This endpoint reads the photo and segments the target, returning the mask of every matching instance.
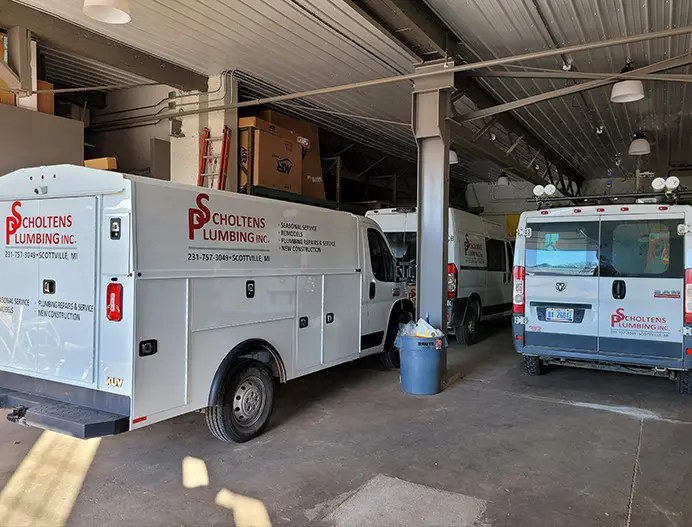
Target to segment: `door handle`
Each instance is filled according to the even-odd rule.
[[[622,280],[614,280],[612,286],[612,295],[614,299],[620,300],[625,298],[626,294],[626,283]]]
[[[373,300],[376,294],[376,285],[374,281],[372,281],[369,286],[369,298]]]

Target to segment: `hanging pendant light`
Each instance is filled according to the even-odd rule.
[[[644,132],[640,130],[635,133],[635,134],[632,142],[629,147],[628,153],[632,156],[638,156],[647,155],[651,153],[651,147],[649,142]]]
[[[623,80],[613,85],[611,93],[611,102],[616,103],[628,103],[637,101],[643,99],[645,96],[643,84],[640,80]],[[628,60],[625,66],[620,72],[624,74],[635,70],[632,62]]]
[[[496,184],[497,186],[501,186],[505,187],[510,185],[510,181],[508,177],[505,172],[502,172],[500,176],[498,178]]]
[[[112,24],[124,24],[129,23],[131,19],[128,0],[84,0],[83,9],[84,14],[97,21]]]
[[[449,152],[449,164],[452,165],[458,164],[459,160],[458,155],[454,149],[450,149]]]

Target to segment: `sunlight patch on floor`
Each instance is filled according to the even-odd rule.
[[[57,527],[64,526],[71,512],[100,443],[100,439],[80,440],[45,430],[0,493],[0,527],[22,527],[26,526]]]

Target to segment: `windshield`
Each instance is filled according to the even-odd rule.
[[[417,234],[414,232],[387,232],[385,234],[392,250],[394,257],[398,260],[405,262],[409,262],[415,260],[417,247]]]
[[[397,270],[399,278],[410,283],[415,282],[416,259],[417,243],[417,236],[416,232],[386,232],[385,234],[397,263]]]

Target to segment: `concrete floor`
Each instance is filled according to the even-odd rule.
[[[267,509],[273,525],[345,525],[356,522],[365,509],[381,519],[368,524],[386,524],[397,513],[409,515],[396,523],[415,525],[448,523],[444,514],[458,514],[457,525],[499,526],[692,526],[692,501],[686,491],[692,490],[692,399],[677,396],[674,384],[666,380],[567,368],[555,369],[545,376],[533,378],[522,375],[506,324],[483,324],[483,340],[469,349],[450,349],[451,372],[457,377],[439,397],[423,398],[400,394],[397,372],[381,370],[376,363],[365,361],[319,373],[280,387],[272,425],[262,437],[243,445],[223,444],[207,434],[202,414],[193,414],[101,442],[67,522],[69,526],[118,525],[234,525],[232,512],[213,503],[220,488],[260,500]],[[4,487],[42,432],[9,424],[0,420],[0,488]],[[209,470],[209,486],[195,489],[183,488],[180,467],[185,456],[203,459]],[[236,514],[236,526],[245,522]],[[57,486],[48,492],[61,493]]]

